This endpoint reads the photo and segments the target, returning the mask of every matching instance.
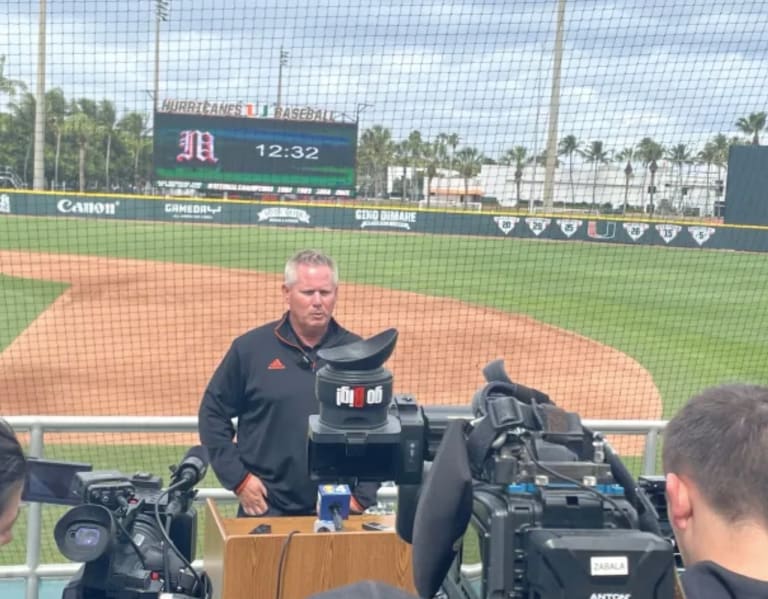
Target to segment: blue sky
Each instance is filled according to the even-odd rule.
[[[354,113],[359,104],[371,104],[361,115],[361,127],[385,123],[398,138],[417,128],[428,138],[442,131],[458,133],[463,144],[474,145],[495,158],[513,145],[543,148],[546,132],[557,0],[462,2],[382,2],[305,0],[282,4],[239,0],[171,0],[170,18],[161,28],[161,98],[267,103],[276,101],[278,52],[281,45],[290,53],[284,73],[283,103],[310,105]],[[648,135],[666,144],[685,143],[696,146],[715,133],[735,134],[734,120],[751,112],[768,109],[768,3],[749,0],[729,4],[698,0],[648,2],[567,0],[559,134],[574,134],[583,140],[602,139],[609,148],[618,150]],[[153,0],[47,0],[48,87],[60,86],[68,97],[111,98],[120,110],[150,111],[154,53]],[[37,21],[36,0],[1,0],[7,34],[0,37],[0,54],[6,54],[6,76],[34,83]]]

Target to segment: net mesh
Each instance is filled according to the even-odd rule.
[[[280,5],[231,0],[51,1],[5,0],[0,58],[0,414],[196,416],[203,389],[234,337],[283,313],[282,272],[286,259],[300,248],[321,248],[338,260],[342,282],[336,316],[342,324],[365,337],[394,326],[401,334],[390,362],[396,391],[413,393],[420,404],[469,404],[487,362],[502,357],[512,379],[547,392],[558,404],[587,418],[667,418],[695,391],[723,381],[768,382],[768,271],[764,228],[722,226],[729,147],[759,146],[765,125],[768,10],[764,2],[557,2],[303,2]],[[92,462],[96,467],[153,470],[162,474],[197,436],[132,432],[49,436],[46,455]],[[623,454],[638,455],[642,448],[630,439],[618,439]],[[35,108],[44,93],[45,109],[36,132]]]

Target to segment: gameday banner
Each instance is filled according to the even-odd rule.
[[[614,244],[768,252],[768,227],[733,226],[686,222],[647,221],[641,218],[610,219],[557,216],[542,216],[426,211],[404,205],[390,208],[282,202],[251,202],[188,198],[139,198],[113,195],[105,196],[73,194],[0,191],[0,218],[13,215],[28,216],[138,220],[185,223],[254,225],[336,229],[388,233],[419,233],[478,236],[514,239],[539,239]]]

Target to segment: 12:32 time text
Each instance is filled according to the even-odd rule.
[[[285,158],[301,160],[317,160],[319,157],[319,148],[314,146],[303,146],[297,145],[289,146],[285,146],[278,144],[257,144],[255,148],[260,157],[275,158]]]

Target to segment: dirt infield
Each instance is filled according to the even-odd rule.
[[[0,384],[3,414],[110,415],[195,415],[204,386],[234,337],[256,325],[276,318],[283,310],[279,275],[201,266],[79,256],[0,251],[0,273],[16,277],[66,282],[71,286],[0,354]],[[394,325],[400,332],[398,344],[387,366],[394,372],[396,392],[412,392],[420,404],[467,404],[483,382],[481,368],[492,359],[503,358],[512,379],[546,391],[562,407],[580,412],[584,418],[661,418],[661,397],[649,373],[629,356],[587,338],[528,318],[447,299],[345,282],[342,287],[336,315],[342,324],[366,337]],[[619,448],[633,453],[637,446],[622,439]]]

